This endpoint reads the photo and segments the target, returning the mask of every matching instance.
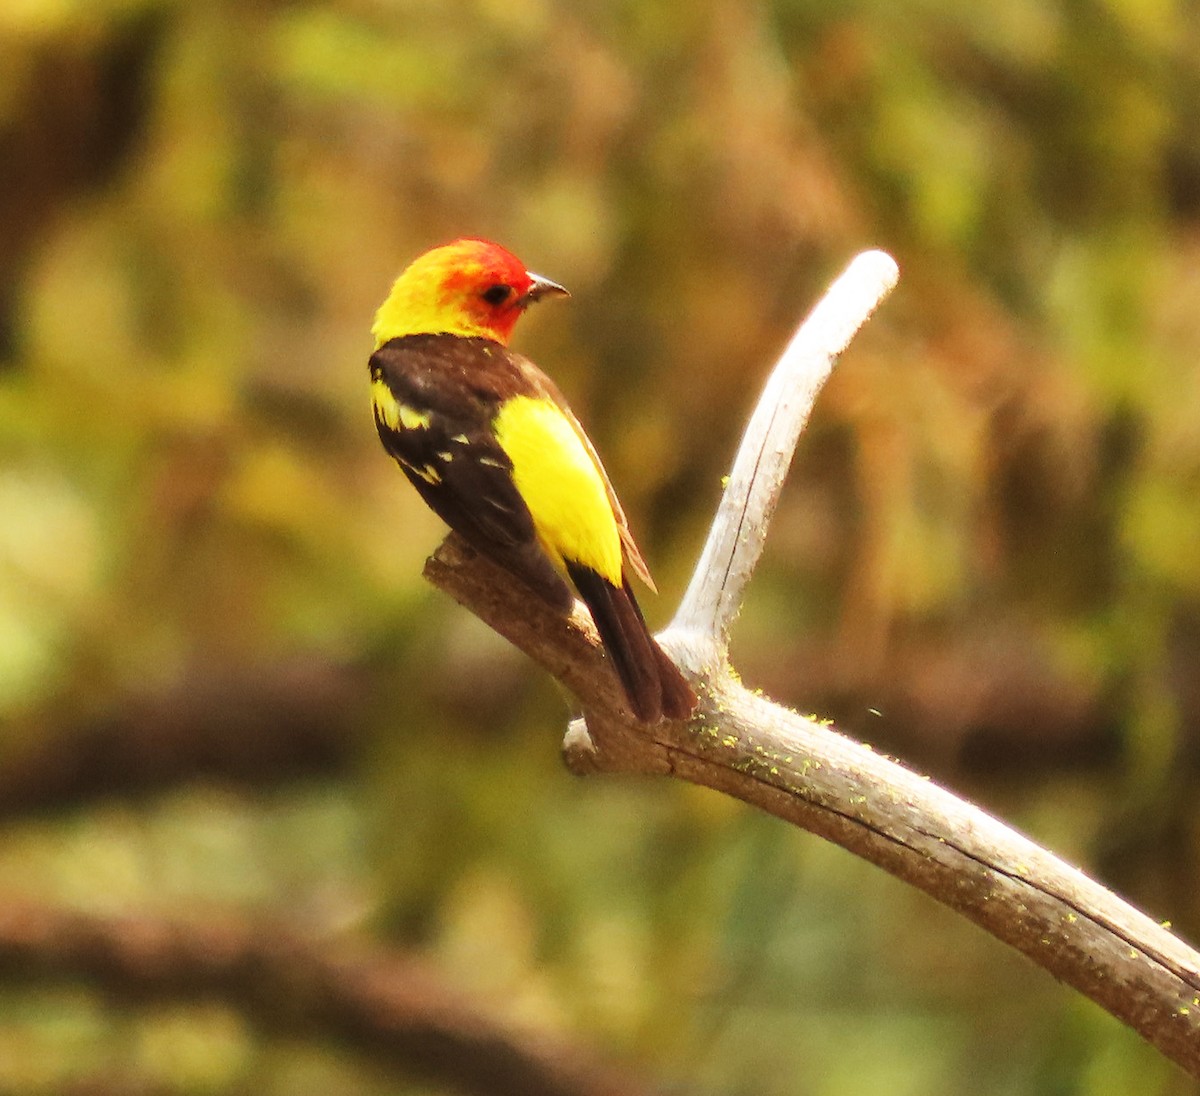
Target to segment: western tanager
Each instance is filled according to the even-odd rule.
[[[508,250],[482,239],[461,239],[421,255],[398,278],[374,319],[375,351],[369,360],[374,416],[380,439],[427,504],[476,550],[504,566],[550,604],[566,613],[575,605],[564,571],[589,609],[634,715],[644,722],[687,717],[696,702],[693,691],[650,634],[630,587],[631,573],[654,587],[616,496],[591,443],[554,384],[532,362],[506,348],[513,327],[526,306],[544,297],[568,294],[560,285],[530,272]]]

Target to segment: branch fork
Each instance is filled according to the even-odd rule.
[[[968,802],[815,720],[807,719],[744,688],[727,661],[729,633],[757,562],[800,434],[837,358],[897,281],[897,264],[880,250],[857,255],[800,326],[775,367],[748,424],[703,551],[679,609],[659,640],[693,682],[701,701],[689,723],[638,724],[624,710],[621,693],[584,609],[565,619],[527,595],[517,581],[451,535],[427,564],[425,576],[541,664],[579,699],[584,715],[570,723],[564,742],[564,758],[575,773],[614,772],[670,775],[725,792],[845,847],[953,908],[1108,1010],[1194,1076],[1200,1078],[1200,954],[1092,879]]]

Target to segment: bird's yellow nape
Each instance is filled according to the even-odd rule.
[[[485,337],[506,345],[515,324],[526,306],[544,295],[567,293],[561,286],[529,272],[521,261],[501,246],[482,239],[464,238],[431,250],[418,257],[400,275],[377,312],[372,328],[376,349],[392,339],[410,335],[443,333],[463,337]]]

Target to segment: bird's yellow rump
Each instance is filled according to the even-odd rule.
[[[429,506],[479,551],[502,564],[553,605],[567,612],[574,602],[564,571],[588,606],[635,715],[645,721],[685,718],[695,705],[694,693],[649,633],[630,587],[631,572],[654,587],[616,496],[591,443],[552,382],[534,364],[506,348],[513,326],[526,307],[541,297],[567,294],[561,286],[529,271],[509,251],[482,239],[462,239],[421,255],[400,275],[376,316],[372,330],[377,344],[370,364],[375,420],[380,439]]]

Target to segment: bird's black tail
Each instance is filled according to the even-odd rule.
[[[676,666],[659,646],[649,631],[626,577],[620,587],[614,586],[588,567],[567,562],[568,573],[589,610],[634,714],[643,722],[654,723],[663,718],[686,719],[697,704],[695,694]]]

